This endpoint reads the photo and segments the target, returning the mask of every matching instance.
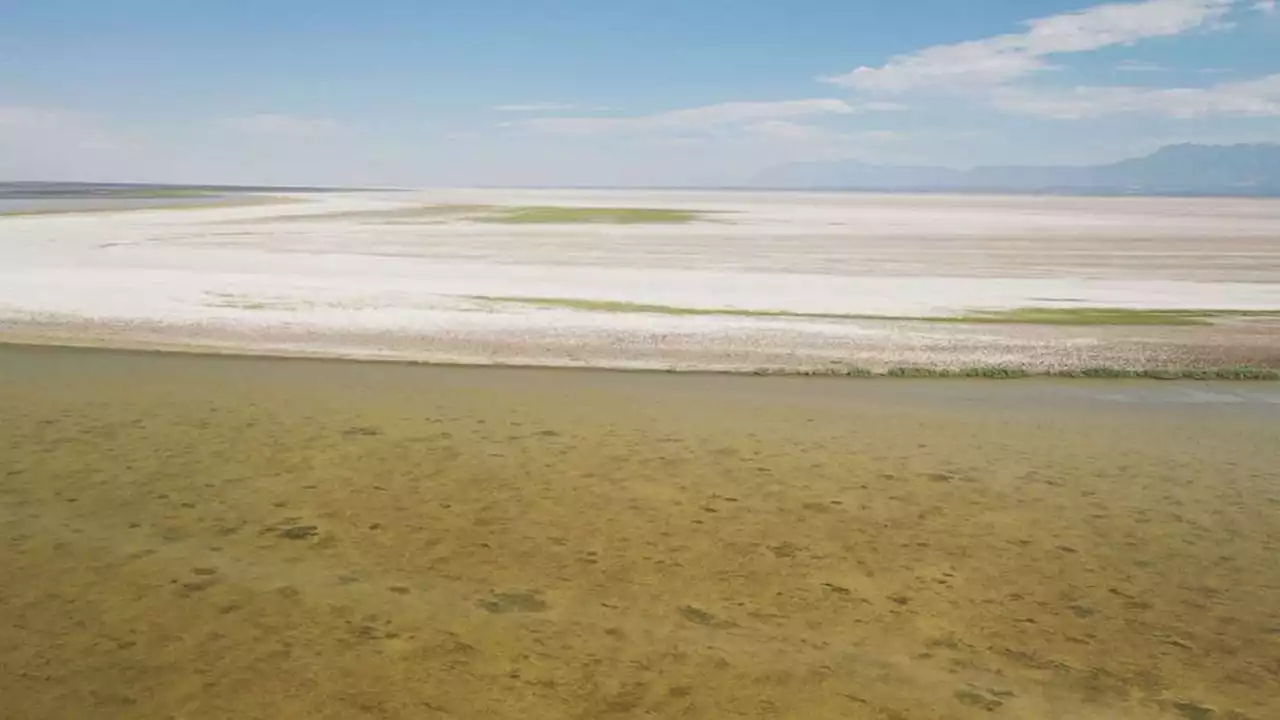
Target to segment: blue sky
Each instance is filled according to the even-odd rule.
[[[887,163],[951,165],[1093,163],[1138,155],[1170,142],[1280,142],[1280,12],[1274,0],[1147,0],[1102,4],[1085,0],[884,1],[858,0],[225,0],[214,2],[167,0],[0,0],[0,178],[402,185],[720,185],[746,181],[761,169],[782,162],[850,158]]]

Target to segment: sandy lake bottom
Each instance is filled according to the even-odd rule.
[[[1280,389],[1271,384],[771,378],[425,366],[0,347],[0,716],[15,718],[937,718],[1266,720],[1280,716]]]

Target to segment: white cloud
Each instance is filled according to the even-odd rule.
[[[996,106],[1010,112],[1057,119],[1086,119],[1121,114],[1155,115],[1186,119],[1217,116],[1256,117],[1280,117],[1280,73],[1252,80],[1224,83],[1204,88],[1155,88],[1124,86],[1101,87],[1083,86],[1065,89],[1004,88],[994,94]]]
[[[1127,72],[1163,72],[1169,69],[1159,64],[1140,60],[1125,60],[1118,63],[1115,67],[1116,71]]]
[[[223,119],[222,124],[239,132],[255,135],[266,135],[302,138],[315,138],[333,134],[340,130],[341,125],[334,120],[322,118],[310,118],[283,114],[264,113]]]
[[[1280,7],[1278,0],[1258,0],[1253,6],[1255,10],[1268,14],[1275,14]]]
[[[1141,2],[1103,4],[1077,12],[1062,14],[1028,21],[1024,32],[926,48],[914,53],[896,56],[880,67],[860,67],[846,74],[823,78],[828,82],[861,90],[899,93],[917,89],[1001,85],[1051,68],[1048,57],[1060,54],[1085,52],[1118,45],[1129,45],[1145,39],[1174,36],[1220,23],[1239,0],[1145,0]]]
[[[574,105],[547,101],[541,101],[537,102],[507,104],[494,106],[493,110],[500,112],[523,113],[554,112],[560,112],[573,109]]]
[[[577,135],[629,132],[664,132],[703,131],[729,126],[736,126],[792,118],[832,115],[849,115],[861,112],[897,110],[902,106],[889,103],[857,105],[838,99],[819,98],[799,100],[764,102],[730,102],[669,111],[651,115],[618,117],[559,117],[539,118],[525,121],[520,125],[534,130],[558,134]]]

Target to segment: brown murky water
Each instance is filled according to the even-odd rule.
[[[0,716],[7,718],[1063,718],[1274,718],[1280,715],[1280,391],[1275,385],[799,379],[456,368],[0,348]]]

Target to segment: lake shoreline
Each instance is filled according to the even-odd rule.
[[[827,377],[862,379],[916,378],[1013,380],[1031,378],[1060,379],[1146,379],[1159,380],[1280,381],[1280,366],[1244,363],[1224,364],[1140,364],[1112,365],[1082,362],[1052,366],[1011,363],[960,365],[953,363],[931,363],[911,354],[899,362],[888,361],[872,365],[809,361],[783,365],[754,365],[744,362],[686,363],[673,356],[667,359],[589,358],[582,356],[541,359],[518,355],[480,357],[393,350],[372,345],[364,347],[326,347],[322,340],[309,347],[293,342],[261,344],[217,342],[170,328],[137,333],[102,334],[103,326],[26,325],[0,320],[0,346],[48,347],[94,351],[173,354],[194,356],[349,362],[418,366],[473,368],[501,368],[699,375]]]

